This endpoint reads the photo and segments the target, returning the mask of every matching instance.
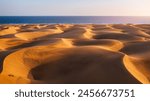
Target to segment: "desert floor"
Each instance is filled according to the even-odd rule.
[[[31,25],[27,24],[20,24],[16,25],[0,25],[0,84],[26,84],[30,83],[35,84],[39,83],[42,84],[79,84],[138,84],[144,83],[145,84],[150,83],[150,25],[143,24],[139,25],[129,24],[110,24],[106,25],[86,24],[75,24],[77,25],[69,24],[35,24]]]

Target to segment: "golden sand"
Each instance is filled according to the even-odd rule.
[[[85,25],[59,24],[52,25],[44,24],[34,24],[32,25],[1,25],[0,28],[0,83],[7,84],[15,84],[42,83],[55,83],[66,84],[71,83],[80,84],[84,83],[97,84],[135,84],[140,83],[149,84],[150,82],[150,43],[150,25],[144,25],[122,24],[94,25],[90,24]]]

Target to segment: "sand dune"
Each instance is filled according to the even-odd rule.
[[[85,40],[81,39],[83,40],[74,40],[73,44],[74,42],[74,45],[79,46],[93,46],[108,50],[114,51],[118,51],[123,48],[123,43],[119,41],[110,39],[106,39],[96,40]]]
[[[24,41],[17,38],[2,38],[4,39],[0,39],[0,49],[2,50],[6,50],[13,47],[18,46],[25,43],[28,43]]]
[[[135,84],[140,83],[149,84],[150,82],[150,43],[150,25],[118,24],[97,25],[92,24],[88,24],[84,25],[80,24],[76,25],[68,24],[55,24],[51,25],[45,24],[24,24],[20,25],[1,25],[0,28],[0,83],[9,84],[17,84],[24,83],[22,84],[33,83],[55,83],[66,84],[70,83],[81,84],[81,83],[88,84],[86,83],[95,84]]]
[[[16,26],[7,26],[5,29],[5,26],[3,30],[2,28],[0,31],[0,36],[5,35],[17,33],[17,30],[20,28]]]
[[[113,34],[109,33],[111,34],[107,33],[109,34],[96,35],[95,34],[94,39],[111,39],[118,40],[123,42],[136,41],[141,40],[145,40],[145,38],[137,36],[135,36],[128,34],[119,34],[111,33]]]
[[[147,84],[149,84],[150,82],[150,73],[149,75],[150,71],[149,66],[150,64],[147,62],[150,62],[150,61],[145,59],[146,60],[139,58],[135,57],[125,56],[123,60],[124,62],[124,64],[128,71],[138,80],[142,83]]]

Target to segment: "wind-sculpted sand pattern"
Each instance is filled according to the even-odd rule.
[[[29,25],[23,24],[25,25],[0,25],[0,83],[9,84],[18,84],[22,83],[24,84],[31,83],[38,84],[36,83],[67,84],[73,84],[71,83],[80,84],[135,84],[139,83],[150,84],[150,25],[141,25],[125,24],[91,25],[83,25],[61,24],[52,25],[44,24]]]

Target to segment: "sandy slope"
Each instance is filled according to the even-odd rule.
[[[150,25],[119,24],[113,25],[114,24],[102,25],[79,25],[63,24],[49,25],[43,24],[29,25],[23,24],[25,25],[0,25],[0,30],[0,83],[16,83],[14,84],[23,83],[79,83],[83,83],[102,84],[106,83],[111,84],[123,84],[150,83]]]

